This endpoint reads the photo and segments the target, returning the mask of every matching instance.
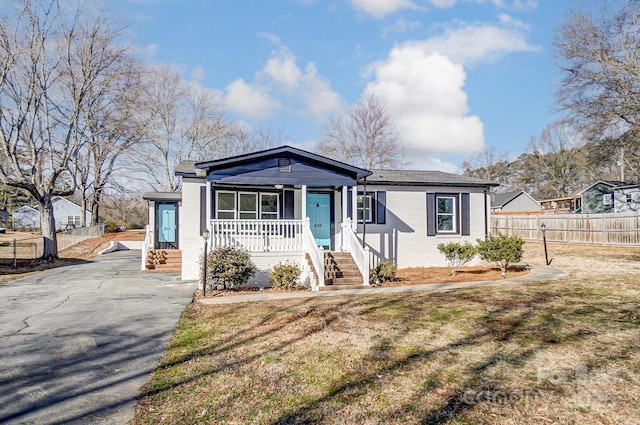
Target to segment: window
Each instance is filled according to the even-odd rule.
[[[603,201],[603,205],[605,206],[609,206],[613,204],[613,194],[604,194],[602,199]]]
[[[75,216],[69,215],[67,221],[67,225],[80,226],[81,222],[81,217],[79,216]]]
[[[437,196],[436,203],[437,233],[453,233],[457,232],[456,225],[457,221],[456,212],[456,203],[457,197],[453,196]]]
[[[626,194],[626,202],[627,204],[631,204],[632,202],[632,195],[630,194]]]
[[[239,193],[239,219],[257,219],[257,193]]]
[[[448,235],[456,235],[467,236],[471,235],[472,220],[470,204],[470,193],[426,193],[426,224],[427,236]],[[476,227],[480,224],[478,219],[475,223]],[[476,211],[477,217],[480,211]]]
[[[280,215],[279,212],[279,195],[271,193],[245,192],[216,191],[216,217],[219,219],[239,219],[243,220],[268,219],[278,219]]]
[[[235,219],[235,200],[236,196],[235,192],[224,192],[216,191],[216,200],[217,210],[216,217],[219,219]]]
[[[356,205],[357,209],[356,214],[356,218],[358,223],[386,224],[386,191],[367,191],[366,194],[363,192],[357,192]],[[348,193],[347,213],[349,217],[351,217],[352,211],[352,194],[350,190]]]
[[[278,194],[260,193],[260,215],[261,219],[278,219],[279,215],[278,200]]]
[[[368,223],[373,222],[373,209],[374,201],[373,197],[371,193],[367,193],[366,196],[360,191],[357,198],[357,219],[361,224],[364,220]]]

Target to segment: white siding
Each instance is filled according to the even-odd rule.
[[[202,256],[204,246],[204,242],[200,234],[200,187],[205,185],[204,179],[194,179],[184,178],[182,186],[182,201],[178,208],[179,236],[179,248],[182,252],[182,280],[194,280],[199,279],[201,265],[200,260]]]
[[[484,192],[482,188],[431,187],[427,188],[367,185],[367,191],[386,191],[386,224],[375,224],[367,223],[366,228],[366,242],[370,247],[374,263],[379,260],[388,259],[394,261],[401,268],[412,267],[447,266],[445,258],[436,248],[439,243],[454,241],[459,242],[468,241],[475,244],[476,239],[484,237],[485,231],[485,221],[489,214]],[[427,192],[446,193],[470,193],[470,236],[448,235],[427,236],[426,196]],[[362,237],[363,225],[358,224],[358,235]]]
[[[74,225],[73,221],[69,222],[69,216],[74,217],[81,217],[81,207],[78,205],[64,198],[58,197],[53,200],[54,214],[57,230],[62,230],[68,227],[66,225]],[[85,215],[86,225],[90,225],[92,215],[89,211],[85,211]],[[77,227],[81,224],[78,223],[76,227]]]

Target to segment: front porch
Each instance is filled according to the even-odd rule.
[[[311,220],[307,218],[303,220],[232,220],[216,219],[210,220],[208,245],[214,250],[220,247],[234,247],[243,249],[250,253],[258,268],[264,271],[278,263],[288,261],[295,261],[302,267],[304,279],[312,290],[319,290],[327,286],[341,284],[351,286],[355,284],[369,286],[369,249],[363,246],[353,229],[353,225],[350,219],[339,225],[340,229],[332,243],[334,250],[329,250],[318,244],[318,238],[312,231]],[[344,272],[349,266],[343,265],[350,262],[356,267],[354,271]],[[257,277],[253,281],[256,285],[265,284]],[[341,258],[342,267],[335,258]],[[331,255],[332,251],[341,255]]]

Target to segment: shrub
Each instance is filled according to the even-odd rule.
[[[248,253],[244,250],[231,247],[223,247],[210,252],[207,258],[207,285],[214,289],[234,289],[247,283],[251,277],[257,270]]]
[[[468,242],[463,243],[451,242],[449,243],[441,243],[437,245],[437,249],[443,254],[444,254],[449,264],[451,270],[451,274],[455,275],[459,268],[464,266],[470,262],[475,256],[478,249]]]
[[[392,281],[395,279],[397,268],[396,264],[389,260],[385,260],[378,263],[376,267],[370,270],[370,280],[375,283],[382,283]]]
[[[506,270],[510,264],[521,260],[522,256],[522,247],[524,242],[520,237],[516,236],[511,237],[500,234],[497,236],[488,235],[484,240],[478,238],[478,254],[483,260],[496,263],[500,268],[504,278],[506,275]]]
[[[283,289],[294,289],[299,285],[299,281],[302,271],[301,267],[295,263],[287,263],[279,263],[269,270],[268,274],[274,288]]]

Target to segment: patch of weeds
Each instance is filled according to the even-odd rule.
[[[278,363],[280,359],[281,358],[277,355],[273,353],[268,353],[263,356],[263,360],[267,363]]]

